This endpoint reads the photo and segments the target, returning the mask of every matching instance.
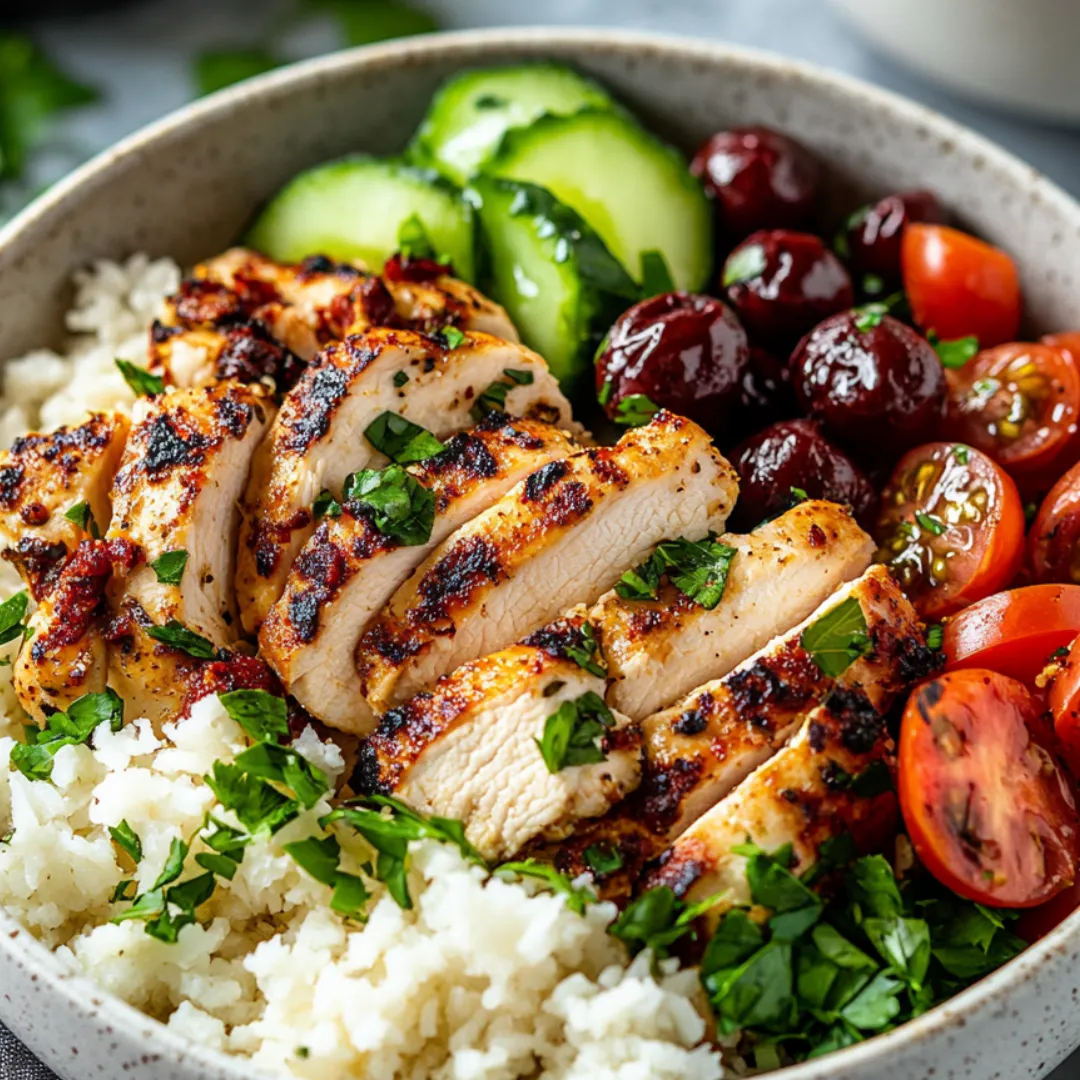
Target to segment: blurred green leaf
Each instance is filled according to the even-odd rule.
[[[199,55],[195,62],[195,80],[199,95],[206,95],[278,67],[285,62],[260,49],[210,50]]]
[[[337,21],[348,44],[353,46],[364,45],[395,38],[431,32],[439,29],[436,20],[430,15],[398,0],[306,0],[310,6],[332,15]]]
[[[21,177],[29,156],[49,120],[56,114],[68,109],[88,104],[98,99],[98,91],[77,81],[62,71],[29,39],[21,35],[0,34],[0,181]]]

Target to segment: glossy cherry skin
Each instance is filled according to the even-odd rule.
[[[838,249],[844,252],[850,272],[865,293],[886,294],[899,288],[901,284],[901,242],[903,231],[910,222],[944,223],[946,216],[935,195],[930,191],[918,190],[889,195],[875,203],[864,206],[849,217],[840,235]],[[880,288],[868,288],[867,277],[880,279]]]
[[[707,193],[715,200],[718,233],[730,245],[754,231],[765,228],[803,228],[811,224],[817,214],[822,184],[822,169],[815,157],[797,141],[766,127],[741,127],[717,133],[703,143],[692,160],[691,172],[702,179]]]
[[[644,395],[657,405],[687,417],[718,435],[727,427],[738,407],[741,383],[750,363],[747,336],[733,312],[720,300],[707,296],[677,292],[655,296],[631,307],[613,324],[605,347],[596,360],[596,391],[609,417],[618,419],[619,402],[632,395]]]
[[[831,315],[851,307],[854,299],[851,279],[840,260],[815,235],[787,230],[770,230],[753,233],[729,254],[721,273],[721,286],[754,343],[786,351],[815,325]]]
[[[893,460],[912,446],[934,439],[943,415],[946,387],[943,366],[929,342],[914,330],[890,316],[877,316],[858,309],[831,316],[812,330],[797,346],[790,360],[793,390],[803,412],[821,422],[826,433],[850,451],[858,459],[872,463]]]
[[[799,409],[792,390],[789,367],[772,353],[757,346],[751,346],[749,352],[749,364],[741,383],[738,414],[731,432],[732,437],[717,439],[722,446],[728,446],[772,423],[797,416]]]
[[[856,518],[866,526],[873,520],[878,496],[868,478],[845,453],[825,438],[813,420],[799,419],[776,423],[742,443],[731,455],[731,460],[740,477],[740,495],[729,527],[737,531],[751,529],[763,520],[782,511],[793,503],[793,487],[805,491],[808,497],[826,499],[851,506]]]

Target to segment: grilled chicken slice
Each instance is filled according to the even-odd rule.
[[[452,532],[489,507],[510,488],[546,462],[568,456],[577,448],[567,434],[541,421],[514,420],[501,413],[491,413],[474,430],[453,436],[444,452],[409,468],[412,475],[435,495],[435,520],[428,542],[410,546],[380,532],[365,506],[346,502],[339,517],[324,519],[291,567],[284,592],[264,622],[259,635],[260,650],[293,695],[310,712],[335,728],[366,735],[375,725],[375,717],[363,699],[352,655],[364,629],[423,558]]]
[[[419,272],[397,259],[381,279],[353,265],[314,256],[296,265],[282,265],[239,247],[199,266],[176,295],[168,299],[163,316],[151,332],[151,368],[179,386],[205,385],[225,376],[253,382],[268,375],[282,391],[291,388],[303,367],[327,344],[376,325],[430,332],[449,326],[485,332],[517,343],[519,335],[503,309],[466,283],[440,272]]]
[[[871,766],[892,765],[893,747],[882,716],[859,691],[836,691],[825,703],[812,711],[792,740],[679,837],[644,881],[646,889],[666,884],[689,903],[724,893],[724,899],[705,914],[711,930],[729,908],[750,903],[745,857],[732,850],[749,840],[769,853],[788,843],[793,844],[795,874],[802,873],[817,861],[823,843],[844,833],[852,833],[858,847],[867,847],[887,833],[895,818],[895,798],[892,792],[860,795],[848,778],[863,775]]]
[[[572,425],[570,407],[542,358],[525,347],[473,332],[456,349],[445,348],[434,339],[411,331],[374,329],[327,348],[286,397],[269,434],[258,453],[243,508],[244,524],[238,556],[237,592],[245,629],[256,632],[283,591],[292,562],[313,531],[312,504],[323,488],[338,496],[349,472],[387,464],[387,459],[364,436],[365,429],[384,412],[395,413],[443,438],[470,425],[476,400],[491,384],[511,382],[504,371],[526,372],[533,379],[527,386],[515,382],[506,390],[505,409],[513,415],[536,416],[564,427]]]
[[[681,536],[694,540],[723,527],[737,494],[736,474],[702,429],[690,421],[662,411],[647,425],[630,430],[615,446],[589,450],[542,467],[432,553],[363,636],[356,656],[367,700],[377,712],[394,706],[462,663],[505,647],[580,602],[591,602],[647,556],[658,541]]]
[[[610,591],[589,615],[600,637],[613,679],[608,702],[639,721],[707,680],[725,674],[777,634],[800,621],[841,584],[858,576],[868,567],[875,547],[872,540],[840,505],[822,501],[806,501],[747,535],[726,534],[719,541],[736,549],[720,604],[708,611],[668,583],[662,585],[657,600],[627,600]]]
[[[232,584],[239,517],[237,505],[246,485],[251,459],[267,427],[271,412],[267,397],[260,388],[227,381],[211,387],[175,391],[150,400],[134,426],[112,491],[113,515],[107,537],[124,539],[138,546],[145,560],[128,575],[122,590],[159,626],[173,619],[219,646],[236,640],[238,628]],[[172,581],[157,560],[187,557],[179,581]]]
[[[642,721],[646,760],[644,779],[631,798],[562,847],[556,858],[560,869],[574,877],[588,869],[583,853],[592,844],[601,843],[619,850],[626,873],[603,882],[608,897],[629,893],[644,862],[654,857],[788,742],[808,715],[834,691],[860,691],[877,710],[886,712],[897,692],[931,672],[936,656],[926,647],[915,611],[884,567],[875,566],[828,598],[801,624],[778,637],[722,678],[703,685],[673,706]],[[849,618],[854,603],[865,622],[868,651],[835,676],[825,674],[802,643],[803,631],[841,616]]]
[[[550,773],[539,746],[549,717],[590,694],[601,707],[605,679],[582,668],[568,651],[588,649],[582,632],[584,609],[580,609],[523,642],[465,665],[383,717],[376,731],[362,744],[353,786],[366,793],[393,794],[422,813],[462,820],[468,838],[487,860],[503,861],[534,840],[565,837],[581,819],[600,815],[637,785],[640,773],[640,732],[622,716],[610,713],[610,726],[597,739],[605,758],[600,762],[566,766]]]
[[[102,630],[106,588],[113,570],[106,543],[87,539],[64,559],[52,588],[39,603],[28,623],[31,633],[14,663],[13,685],[20,703],[29,716],[40,726],[44,726],[47,715],[64,710],[83,694],[104,691],[108,678],[107,649]]]
[[[11,450],[0,455],[0,540],[6,546],[2,556],[15,564],[38,600],[48,591],[52,575],[65,555],[90,536],[91,524],[102,531],[109,525],[111,511],[109,489],[120,462],[130,425],[125,415],[97,413],[77,427],[62,427],[46,434],[29,434],[16,440]],[[89,516],[80,516],[80,507],[88,508]]]

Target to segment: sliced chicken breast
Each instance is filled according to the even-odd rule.
[[[0,454],[0,541],[4,546],[3,557],[16,564],[36,599],[48,592],[51,576],[63,558],[94,531],[107,529],[111,513],[109,490],[120,462],[130,424],[124,415],[96,413],[78,427],[62,427],[46,434],[29,434],[16,440],[10,451]]]
[[[879,795],[860,795],[849,778],[858,777],[876,763],[891,764],[894,747],[887,734],[884,718],[859,691],[837,691],[822,705],[812,711],[792,740],[677,839],[643,883],[646,889],[665,884],[690,903],[723,893],[723,899],[703,916],[713,929],[726,909],[751,902],[746,876],[746,858],[732,850],[750,840],[767,853],[792,843],[795,863],[790,869],[799,875],[817,861],[823,842],[851,832],[860,848],[890,833],[897,808],[892,791]]]
[[[144,562],[130,572],[123,590],[159,626],[173,619],[219,646],[237,640],[238,626],[232,586],[239,519],[238,502],[246,486],[251,459],[269,423],[272,408],[261,388],[228,381],[209,387],[174,391],[149,401],[134,426],[112,491],[113,515],[107,537],[124,539],[138,546]]]
[[[471,333],[455,348],[448,348],[435,339],[410,331],[374,329],[326,349],[290,392],[257,456],[243,509],[244,522],[238,558],[237,592],[245,629],[256,632],[283,591],[291,563],[314,530],[312,503],[324,488],[338,497],[348,473],[387,464],[387,458],[366,439],[364,430],[384,412],[397,414],[443,439],[475,422],[471,414],[481,394],[497,382],[506,390],[505,410],[512,415],[532,416],[566,427],[573,427],[569,405],[542,358],[530,350],[483,334]],[[532,382],[513,381],[505,371],[527,373]]]
[[[304,364],[329,343],[377,325],[430,333],[448,326],[485,332],[517,343],[518,334],[504,309],[464,282],[439,272],[421,272],[397,261],[381,279],[354,265],[314,256],[296,265],[283,265],[239,247],[201,265],[166,303],[164,313],[151,332],[151,369],[179,386],[205,385],[223,376],[251,381],[271,377],[280,391],[292,387]]]
[[[577,603],[592,601],[647,556],[659,541],[683,536],[693,541],[722,528],[737,496],[736,474],[702,429],[690,421],[662,411],[647,425],[630,430],[614,447],[597,448],[542,467],[432,553],[363,636],[357,652],[357,665],[368,701],[377,712],[394,706],[462,663],[505,647]]]
[[[549,770],[538,743],[543,739],[548,720],[562,709],[571,718],[576,708],[602,705],[604,679],[583,669],[568,652],[585,647],[583,608],[522,643],[464,665],[425,692],[386,714],[375,732],[362,745],[353,785],[367,793],[393,794],[424,814],[453,818],[464,822],[467,837],[487,860],[502,861],[538,838],[554,839],[568,834],[579,820],[599,815],[633,789],[640,776],[640,732],[620,714],[606,714],[608,726],[593,740],[604,760]]]
[[[501,413],[492,413],[470,432],[453,436],[444,452],[408,468],[412,475],[435,495],[435,519],[428,542],[409,546],[380,532],[366,506],[346,502],[339,517],[324,519],[291,567],[283,594],[271,610],[259,633],[261,655],[271,664],[287,688],[311,714],[339,729],[365,735],[375,726],[375,716],[361,696],[362,686],[352,658],[363,630],[426,555],[455,530],[492,505],[513,486],[545,462],[566,457],[577,449],[567,434],[541,421],[512,419]]]
[[[869,565],[876,546],[845,509],[831,502],[806,501],[749,534],[725,534],[719,541],[736,549],[721,601],[712,611],[702,607],[669,584],[662,584],[657,600],[627,600],[610,591],[589,615],[597,630],[614,680],[608,695],[612,706],[639,720],[707,681],[725,674],[777,634],[800,621],[841,584],[860,575]]]
[[[102,630],[106,588],[113,569],[105,542],[86,539],[64,559],[52,589],[39,603],[28,622],[30,634],[14,663],[13,685],[20,703],[29,716],[42,728],[48,715],[63,710],[84,694],[104,691],[108,678],[107,649]]]

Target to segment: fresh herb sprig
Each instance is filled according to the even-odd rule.
[[[47,717],[45,728],[25,727],[26,743],[17,744],[12,748],[10,761],[23,775],[32,780],[47,780],[51,778],[55,754],[64,746],[85,744],[95,729],[103,723],[108,723],[111,731],[119,731],[123,722],[123,702],[111,688],[103,692],[83,695],[70,705],[66,711],[58,711]]]
[[[345,498],[349,503],[365,508],[376,528],[385,535],[398,540],[407,547],[428,543],[434,524],[436,504],[435,494],[399,465],[391,465],[381,470],[366,469],[351,475],[346,483]]]
[[[666,575],[670,583],[690,599],[708,610],[715,608],[723,596],[732,562],[737,553],[737,549],[719,542],[713,535],[696,542],[681,538],[659,544],[650,558],[634,569],[624,573],[615,587],[616,592],[622,599],[637,600],[656,599],[662,578]]]
[[[563,702],[554,713],[547,717],[542,737],[535,740],[549,773],[555,774],[568,767],[603,762],[607,756],[600,740],[614,724],[615,718],[600,696],[591,690],[575,699]]]

